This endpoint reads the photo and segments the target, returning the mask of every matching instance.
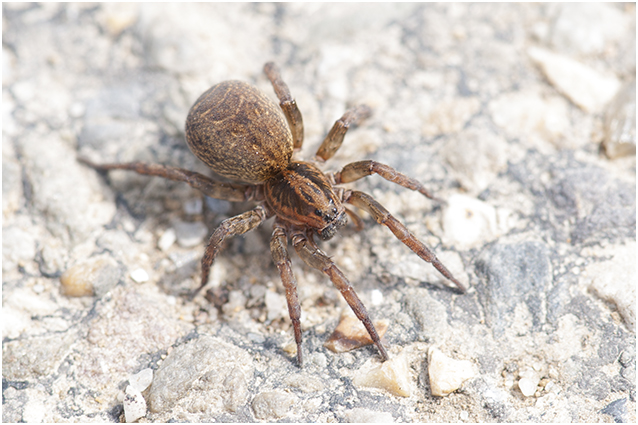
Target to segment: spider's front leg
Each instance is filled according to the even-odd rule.
[[[358,191],[344,191],[343,196],[343,201],[351,204],[362,209],[372,215],[376,222],[387,226],[399,240],[407,246],[420,257],[427,262],[431,263],[441,274],[454,283],[461,292],[467,292],[465,286],[458,281],[438,259],[432,251],[415,237],[405,226],[394,217],[379,203],[368,194]]]
[[[333,177],[335,184],[347,183],[355,181],[372,174],[376,174],[389,181],[411,190],[417,191],[427,197],[436,201],[443,202],[442,200],[432,195],[420,182],[401,173],[389,166],[372,160],[365,160],[348,164],[339,172],[334,173]]]
[[[370,116],[372,112],[368,106],[364,105],[360,105],[345,112],[343,116],[336,121],[328,134],[315,154],[315,159],[321,162],[326,161],[332,157],[342,145],[346,133],[351,125],[356,124]]]
[[[312,234],[307,235],[299,232],[292,235],[292,243],[298,255],[305,263],[327,275],[335,286],[340,292],[359,320],[363,323],[371,338],[377,347],[384,361],[388,359],[388,355],[385,349],[365,307],[359,298],[348,280],[327,255],[318,249],[312,239]]]
[[[270,243],[271,253],[274,261],[279,271],[285,290],[289,314],[293,327],[295,339],[297,347],[297,358],[299,367],[303,366],[302,349],[302,336],[300,322],[300,318],[301,310],[298,298],[297,289],[297,283],[292,271],[290,258],[287,249],[287,244],[288,240],[284,228],[279,222],[275,222],[274,229]]]

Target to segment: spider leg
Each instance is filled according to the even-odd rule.
[[[365,307],[358,297],[348,280],[327,255],[317,248],[312,239],[312,234],[306,235],[301,233],[297,233],[292,236],[292,243],[298,255],[305,263],[314,268],[321,271],[328,276],[337,289],[338,289],[357,317],[362,322],[378,349],[384,361],[388,359],[388,355],[382,343]]]
[[[191,295],[191,300],[208,282],[208,278],[211,266],[215,258],[219,252],[223,243],[226,238],[243,234],[255,228],[272,215],[263,205],[259,205],[251,210],[222,221],[210,237],[201,263],[202,270],[201,275],[201,284]]]
[[[283,226],[276,221],[270,243],[271,253],[274,261],[279,271],[281,279],[284,285],[289,314],[293,327],[295,339],[297,347],[297,359],[299,367],[303,366],[302,349],[302,335],[300,323],[300,317],[301,311],[297,291],[297,283],[291,267],[291,263],[287,248],[288,240]]]
[[[202,174],[175,167],[155,164],[148,164],[140,162],[101,164],[96,164],[84,158],[78,158],[79,161],[99,171],[106,171],[116,169],[130,170],[138,173],[144,175],[156,176],[176,181],[184,182],[208,196],[217,199],[232,201],[246,201],[254,199],[260,200],[261,196],[252,185],[246,185],[217,182]]]
[[[281,77],[278,67],[273,62],[269,62],[264,65],[264,72],[271,83],[280,102],[280,106],[285,115],[292,133],[295,151],[302,148],[304,133],[302,116],[297,106],[296,102],[293,98],[288,87]]]
[[[407,246],[420,257],[427,262],[431,263],[441,274],[454,283],[461,292],[466,292],[465,286],[458,281],[438,259],[432,251],[415,237],[405,226],[394,217],[379,203],[368,194],[358,191],[345,191],[343,201],[358,207],[371,214],[377,223],[387,226],[399,240]]]
[[[363,220],[353,211],[347,208],[346,207],[345,211],[349,218],[352,220],[356,230],[359,231],[363,230],[364,226]]]
[[[341,146],[346,133],[351,124],[355,124],[371,115],[371,109],[365,105],[360,105],[345,112],[343,116],[338,120],[334,124],[330,131],[322,143],[315,155],[316,159],[322,162],[331,158]]]
[[[389,181],[409,189],[419,192],[429,198],[441,202],[445,202],[440,199],[435,197],[416,180],[409,177],[397,171],[393,168],[387,165],[370,160],[364,160],[345,165],[341,171],[334,173],[334,178],[335,184],[347,183],[355,181],[372,174],[376,174]]]

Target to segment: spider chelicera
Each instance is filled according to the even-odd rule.
[[[341,188],[339,184],[352,182],[372,174],[377,174],[387,180],[436,200],[419,182],[383,164],[370,160],[354,162],[333,173],[324,173],[315,165],[330,159],[340,147],[349,126],[369,116],[371,112],[367,106],[359,106],[349,110],[335,123],[316,153],[313,162],[292,161],[293,152],[301,149],[303,141],[302,115],[274,63],[266,63],[264,70],[279,100],[283,115],[275,103],[255,87],[240,81],[226,81],[212,87],[200,96],[191,108],[186,121],[186,140],[192,152],[217,174],[234,182],[220,182],[198,173],[170,166],[140,163],[96,164],[85,159],[80,161],[98,170],[124,169],[187,183],[212,198],[234,201],[257,201],[258,205],[254,209],[224,220],[211,235],[202,260],[201,283],[195,294],[207,284],[211,266],[225,239],[248,232],[274,215],[274,229],[270,242],[271,254],[282,279],[296,343],[298,364],[302,365],[300,310],[296,282],[287,248],[289,240],[303,262],[327,275],[365,327],[385,361],[388,356],[365,307],[342,272],[314,241],[315,232],[322,240],[329,240],[351,217],[358,229],[362,227],[362,220],[343,204],[350,204],[369,213],[377,223],[387,226],[397,238],[424,260],[430,263],[462,292],[466,289],[423,243],[371,196],[363,192]]]

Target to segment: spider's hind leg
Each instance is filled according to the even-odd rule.
[[[212,198],[236,202],[247,201],[253,199],[259,199],[262,195],[257,191],[257,186],[220,182],[214,180],[202,174],[176,167],[138,162],[97,164],[83,157],[79,157],[78,161],[101,172],[118,169],[133,171],[142,175],[155,176],[165,178],[170,180],[184,182],[208,196]]]

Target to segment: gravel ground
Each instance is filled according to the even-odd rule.
[[[3,422],[179,421],[388,422],[635,422],[636,208],[635,121],[635,4],[231,4],[3,4],[2,238]],[[269,252],[270,220],[258,230],[229,241],[214,264],[207,292],[190,301],[184,294],[196,287],[206,237],[223,220],[251,207],[206,198],[185,184],[118,171],[103,175],[76,161],[79,154],[99,162],[140,160],[208,172],[185,146],[183,124],[189,107],[205,89],[223,80],[239,79],[253,83],[274,99],[273,90],[261,70],[266,61],[276,61],[304,116],[306,139],[300,157],[310,158],[333,123],[349,107],[365,102],[374,114],[346,136],[344,146],[323,168],[332,172],[357,159],[376,159],[418,179],[446,203],[437,203],[372,175],[351,185],[374,196],[423,240],[470,290],[458,295],[436,272],[367,215],[362,233],[349,226],[322,247],[350,279],[374,319],[389,325],[384,340],[392,360],[382,365],[374,345],[338,354],[323,347],[347,307],[328,280],[291,254],[302,306],[305,366],[298,369],[282,284]]]

